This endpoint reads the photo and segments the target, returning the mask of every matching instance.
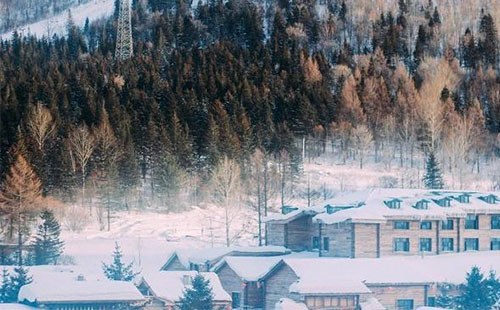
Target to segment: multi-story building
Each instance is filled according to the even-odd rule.
[[[295,251],[316,250],[322,256],[358,258],[363,257],[377,258],[382,256],[403,255],[432,255],[455,252],[500,250],[500,201],[496,193],[485,193],[473,192],[387,189],[373,189],[369,190],[343,194],[312,208],[284,208],[282,213],[266,218],[266,240],[268,245],[282,245]]]
[[[215,269],[224,289],[233,296],[233,309],[256,309],[271,310],[291,304],[297,309],[312,310],[414,310],[423,307],[435,307],[437,297],[442,294],[441,287],[446,287],[449,294],[458,294],[461,284],[465,281],[466,275],[474,266],[478,267],[484,272],[492,271],[498,273],[500,269],[500,252],[477,252],[468,254],[460,253],[439,256],[417,257],[384,257],[379,259],[365,258],[354,259],[344,258],[306,258],[302,257],[264,258],[226,257]]]

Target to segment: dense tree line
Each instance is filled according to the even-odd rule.
[[[368,150],[374,149],[375,160],[397,158],[401,166],[413,166],[416,152],[433,153],[445,170],[454,173],[457,188],[462,186],[465,166],[475,164],[480,170],[480,158],[496,148],[494,137],[500,129],[500,85],[498,77],[498,33],[492,14],[482,10],[477,29],[467,29],[455,47],[442,34],[442,15],[431,1],[415,10],[413,2],[400,0],[397,12],[381,12],[368,29],[354,27],[353,9],[348,2],[332,0],[322,3],[306,0],[253,3],[245,0],[209,1],[193,7],[191,3],[151,0],[133,2],[134,57],[122,63],[113,60],[115,21],[88,23],[81,29],[68,18],[67,36],[37,39],[13,34],[12,40],[0,42],[0,170],[3,178],[18,155],[28,160],[42,183],[42,192],[92,209],[94,199],[100,204],[99,216],[103,228],[109,228],[113,210],[120,206],[128,207],[130,197],[142,196],[146,190],[154,197],[159,197],[173,209],[176,195],[184,188],[190,188],[190,197],[198,197],[222,158],[236,159],[246,180],[256,179],[263,183],[262,157],[274,163],[281,176],[282,205],[286,185],[299,173],[302,156],[314,157],[323,154],[330,143],[344,159],[357,158],[361,169]],[[418,20],[418,32],[410,29]],[[325,9],[320,15],[316,5]],[[254,156],[258,148],[262,156]]]

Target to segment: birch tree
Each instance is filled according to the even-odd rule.
[[[232,242],[231,234],[233,221],[237,216],[239,211],[237,198],[239,191],[241,182],[240,169],[237,163],[225,156],[218,164],[213,171],[211,181],[213,188],[213,197],[216,203],[219,203],[224,209],[224,218],[225,232],[226,246],[230,246]]]
[[[360,169],[363,169],[363,165],[366,154],[372,145],[373,141],[373,137],[370,131],[366,125],[359,125],[354,129],[353,136],[354,134],[355,145],[357,149],[358,153],[359,163]]]
[[[81,176],[81,200],[82,208],[85,207],[85,183],[87,172],[87,167],[95,148],[95,137],[91,132],[86,125],[82,125],[70,133],[68,142],[70,155],[74,164],[74,168],[79,168]]]

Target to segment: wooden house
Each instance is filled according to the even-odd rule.
[[[139,290],[148,299],[144,310],[172,310],[179,309],[179,303],[185,290],[190,287],[193,279],[198,274],[202,275],[209,283],[213,293],[214,310],[218,310],[229,309],[231,302],[231,296],[224,290],[218,277],[215,273],[211,272],[181,271],[160,271],[143,276],[138,285]]]
[[[224,258],[229,256],[240,257],[270,257],[286,255],[291,253],[291,251],[281,246],[264,246],[260,247],[225,247],[205,249],[180,249],[173,252],[168,258],[165,264],[161,268],[162,271],[183,271],[192,270],[202,272],[210,271],[214,266]]]
[[[227,257],[212,269],[218,275],[223,287],[232,297],[232,309],[264,309],[265,289],[262,278],[276,266],[281,261],[282,257],[270,257],[266,258],[246,257]]]
[[[113,310],[121,308],[132,309],[140,309],[145,301],[143,296],[131,282],[100,280],[87,280],[81,275],[74,279],[50,278],[38,278],[32,283],[21,287],[18,298],[19,302],[28,305],[41,309],[54,310]]]

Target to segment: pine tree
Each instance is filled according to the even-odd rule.
[[[466,283],[462,285],[462,293],[457,299],[457,303],[458,309],[463,310],[469,310],[490,309],[493,304],[489,298],[490,294],[484,276],[477,267],[473,267],[471,271],[467,275],[466,279]]]
[[[439,307],[446,309],[454,309],[455,307],[456,297],[449,294],[452,289],[452,285],[447,284],[440,286],[440,290],[441,294],[436,298],[436,306]]]
[[[29,270],[21,266],[14,268],[14,275],[11,275],[9,279],[9,287],[7,295],[7,302],[13,302],[17,301],[18,294],[22,286],[32,283],[32,278],[28,275]]]
[[[423,178],[424,183],[426,188],[431,189],[443,189],[444,185],[441,172],[437,158],[436,158],[433,150],[430,150],[427,155],[426,168],[426,172]]]
[[[115,242],[115,249],[113,253],[113,262],[110,264],[102,263],[103,269],[104,274],[108,279],[118,281],[132,281],[139,273],[134,271],[132,267],[133,267],[133,262],[126,264],[123,263],[122,260],[123,255],[120,246]]]
[[[500,307],[500,281],[495,272],[495,271],[491,270],[487,279],[485,279],[484,283],[488,292],[488,300],[490,305],[496,305]]]
[[[60,226],[58,222],[51,211],[47,210],[42,213],[40,217],[43,222],[39,225],[36,237],[33,243],[34,255],[34,264],[39,265],[56,264],[63,251],[64,242],[59,239],[61,230]]]
[[[192,281],[192,287],[186,289],[180,301],[180,310],[212,310],[214,306],[213,305],[213,294],[212,289],[210,286],[209,280],[205,280],[202,275],[198,274]]]
[[[0,303],[7,303],[8,301],[8,297],[10,289],[10,276],[8,270],[5,268],[3,268],[2,273],[2,282],[0,288]]]
[[[487,66],[491,65],[493,68],[497,68],[498,63],[499,43],[498,35],[498,31],[493,18],[491,14],[487,14],[482,17],[480,24],[479,32],[480,36],[478,44],[478,48],[481,54],[484,65]]]

